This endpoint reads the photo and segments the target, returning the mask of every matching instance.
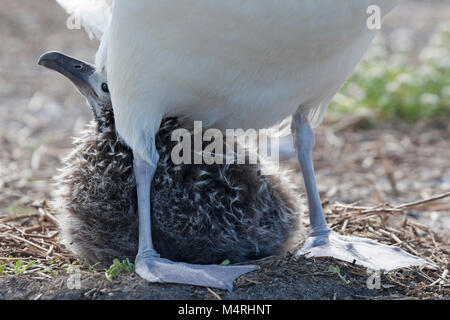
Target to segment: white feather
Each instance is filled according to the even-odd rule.
[[[109,24],[112,12],[112,4],[113,0],[56,0],[58,4],[64,8],[69,14],[74,16],[86,30],[91,38],[96,37],[97,39],[101,39]]]

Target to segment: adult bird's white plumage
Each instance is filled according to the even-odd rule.
[[[294,113],[300,105],[308,114],[309,122],[313,127],[319,124],[330,100],[343,84],[367,49],[375,33],[367,28],[367,8],[374,1],[366,0],[352,0],[337,4],[335,0],[291,0],[280,2],[275,0],[231,1],[192,0],[162,1],[136,0],[132,1],[116,1],[111,25],[107,55],[108,80],[111,86],[119,133],[144,159],[149,160],[149,142],[137,133],[136,127],[142,128],[145,137],[150,136],[158,129],[161,116],[182,116],[203,121],[205,126],[220,128],[264,128],[273,125]],[[395,0],[376,1],[386,14],[394,6]]]
[[[145,278],[152,281],[191,283],[230,288],[229,277],[226,284],[210,280],[225,277],[221,271],[195,266],[178,265],[159,259],[152,247],[149,216],[150,201],[148,197],[151,180],[158,157],[154,143],[154,138],[163,117],[174,116],[203,121],[205,126],[219,128],[267,128],[294,114],[293,126],[300,162],[305,180],[310,210],[312,234],[306,246],[300,253],[318,256],[330,255],[371,267],[387,269],[426,262],[401,251],[365,239],[342,237],[330,231],[325,222],[315,182],[311,153],[314,143],[314,136],[311,128],[319,124],[331,99],[344,83],[366,51],[376,33],[367,27],[367,7],[377,4],[385,16],[397,3],[393,0],[283,0],[135,0],[131,1],[83,0],[56,0],[70,9],[96,3],[107,13],[112,11],[109,27],[105,28],[97,62],[100,68],[106,68],[118,133],[132,149],[136,159],[135,168],[139,197],[141,253],[137,256],[137,271]],[[88,9],[82,19],[90,30],[97,28],[97,22],[90,22]],[[375,248],[378,255],[393,263],[383,263],[382,259],[370,259]],[[194,281],[186,274],[196,272],[201,281]],[[234,276],[245,271],[238,269]]]
[[[66,9],[67,12],[75,18],[72,22],[74,26],[78,23],[85,28],[91,38],[95,36],[97,39],[101,39],[105,31],[109,25],[112,13],[112,6],[113,0],[56,0],[59,5]]]

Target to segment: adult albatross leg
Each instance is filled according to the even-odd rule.
[[[310,213],[310,219],[311,233],[304,245],[296,254],[297,257],[304,255],[307,257],[333,257],[343,261],[352,262],[374,270],[380,270],[389,271],[403,267],[414,266],[427,266],[433,268],[437,267],[420,258],[416,257],[397,247],[385,245],[369,239],[357,237],[343,236],[331,230],[327,225],[323,212],[319,195],[316,184],[315,176],[312,157],[312,153],[315,143],[314,133],[308,122],[306,113],[303,107],[300,107],[294,115],[292,124],[298,156],[304,179],[307,195]]]
[[[137,186],[139,225],[139,245],[138,254],[135,261],[136,267],[136,272],[145,279],[151,282],[176,283],[213,287],[223,289],[232,290],[234,280],[241,275],[259,269],[259,266],[229,266],[207,265],[196,265],[184,263],[174,262],[167,259],[160,258],[159,254],[154,250],[151,233],[150,196],[151,182],[154,176],[159,157],[155,148],[153,148],[152,157],[153,166],[143,159],[136,153],[134,153],[134,170]]]

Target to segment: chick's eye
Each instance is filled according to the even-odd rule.
[[[108,93],[109,93],[109,89],[107,84],[106,83],[102,83],[101,88],[103,92]]]

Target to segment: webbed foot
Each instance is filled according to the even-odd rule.
[[[136,261],[136,272],[143,278],[151,282],[184,284],[218,288],[233,291],[233,281],[243,274],[260,269],[256,265],[239,266],[200,265],[177,262],[173,262],[167,259],[160,258],[157,254],[149,252],[142,254],[138,254]]]
[[[303,247],[296,252],[295,256],[318,257],[333,257],[337,259],[360,265],[373,270],[382,270],[388,272],[396,269],[413,266],[423,266],[432,269],[439,269],[439,267],[409,253],[397,247],[382,244],[370,239],[350,236],[343,236],[333,231],[329,231],[311,235],[306,241]]]

